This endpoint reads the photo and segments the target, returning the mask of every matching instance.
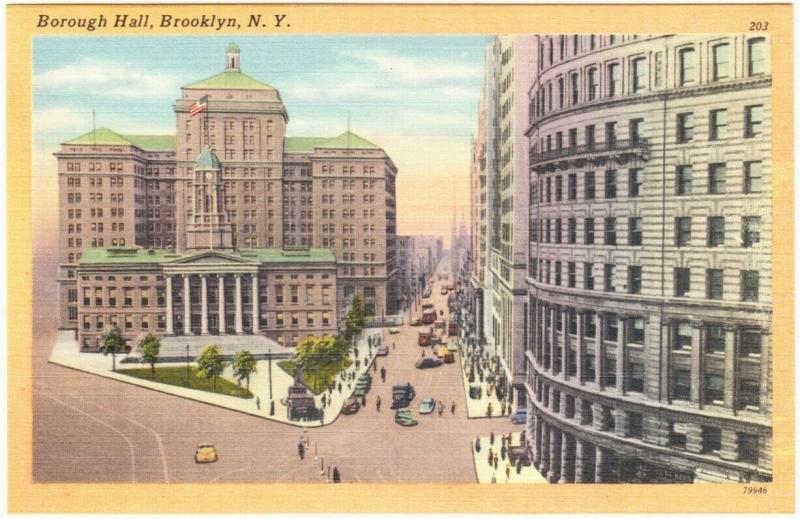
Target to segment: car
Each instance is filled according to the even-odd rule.
[[[447,348],[449,352],[453,352],[454,353],[458,351],[458,345],[456,341],[451,339],[448,343]]]
[[[511,422],[515,424],[525,424],[527,420],[527,409],[519,409],[511,415]]]
[[[414,366],[418,369],[425,369],[438,367],[443,364],[442,360],[437,358],[427,357],[418,360]]]
[[[436,354],[438,358],[442,359],[448,354],[448,350],[446,346],[441,346],[436,350]]]
[[[404,382],[399,382],[394,385],[392,389],[392,399],[391,409],[397,409],[407,407],[414,399],[416,395],[414,388],[410,383]]]
[[[440,293],[442,295],[447,295],[448,293],[448,289],[447,287],[443,285],[441,288]]]
[[[420,405],[419,410],[419,414],[429,414],[433,412],[435,408],[435,399],[432,397],[428,397],[423,399]]]
[[[342,409],[342,413],[350,415],[350,414],[354,414],[358,412],[361,406],[358,398],[354,396],[349,397],[343,405]]]
[[[401,333],[399,329],[394,327],[390,327],[388,330],[389,334],[393,334],[392,335]]]
[[[508,448],[508,452],[509,460],[512,465],[516,465],[518,459],[522,466],[530,466],[531,462],[529,454],[527,450],[524,446],[512,446]]]
[[[353,396],[362,397],[366,395],[369,391],[372,385],[368,382],[363,381],[359,381],[356,385],[355,390],[354,388]]]
[[[453,353],[448,351],[442,359],[445,364],[455,363],[455,357]]]
[[[409,324],[412,326],[421,326],[424,324],[421,319],[417,318],[419,319],[415,319]]]
[[[215,448],[213,444],[209,443],[200,443],[197,448],[195,455],[195,463],[209,463],[218,461],[218,456]]]
[[[480,399],[482,394],[482,389],[480,385],[470,385],[469,388],[469,397],[472,399]]]
[[[414,426],[418,424],[418,423],[413,417],[410,410],[406,409],[398,409],[395,415],[395,422],[402,426]]]
[[[372,381],[372,376],[370,373],[366,372],[362,374],[358,378],[357,382],[365,382],[371,385]]]
[[[389,354],[389,350],[388,346],[384,345],[380,345],[382,346],[379,346],[376,352],[377,357],[378,356],[386,356]]]

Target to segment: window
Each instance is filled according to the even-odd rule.
[[[579,77],[577,73],[570,75],[571,83],[571,100],[573,105],[577,104],[579,100]]]
[[[632,89],[634,93],[644,90],[646,86],[646,62],[645,58],[635,58],[632,63],[632,70],[633,68],[632,76],[633,82]]]
[[[708,217],[708,247],[724,246],[725,224],[725,217]]]
[[[595,176],[594,172],[586,172],[584,182],[584,199],[591,200],[595,198]]]
[[[709,121],[709,140],[716,140],[725,139],[727,136],[727,126],[728,124],[727,109],[710,110]]]
[[[594,288],[593,267],[593,263],[584,263],[584,288],[587,290],[593,290]]]
[[[760,161],[748,161],[744,163],[744,193],[756,193],[761,192],[762,186],[762,168],[761,170],[762,162]]]
[[[742,217],[742,247],[750,247],[760,242],[760,217]]]
[[[745,107],[745,133],[744,131],[745,138],[751,138],[759,136],[762,132],[763,110],[763,105],[753,105]]]
[[[587,73],[588,100],[591,101],[597,98],[598,91],[598,85],[597,68],[590,68]]]
[[[717,427],[703,426],[701,434],[702,440],[702,452],[707,454],[710,453],[717,453],[720,451],[722,443],[721,438],[721,429]]]
[[[595,354],[588,353],[584,355],[583,376],[583,381],[594,381],[596,377],[595,360]],[[589,403],[584,400],[584,404]]]
[[[627,320],[628,331],[627,342],[637,344],[643,345],[645,336],[644,322],[644,318],[640,317],[632,317]]]
[[[706,293],[707,299],[719,300],[723,298],[723,269],[706,269]]]
[[[568,177],[568,200],[576,200],[577,196],[577,174],[570,174]],[[760,174],[760,167],[759,169],[759,176]],[[759,179],[760,181],[760,176]]]
[[[684,143],[692,141],[693,139],[694,126],[693,113],[682,113],[677,115],[677,143]]]
[[[628,266],[628,293],[633,294],[637,294],[641,293],[642,283],[642,270],[641,266]]]
[[[606,170],[605,173],[605,198],[607,199],[616,198],[617,187],[616,182],[616,177],[617,173],[616,170]]]
[[[628,123],[628,133],[630,136],[631,144],[635,145],[639,144],[644,136],[644,119],[631,119]]]
[[[616,361],[612,358],[606,358],[605,367],[604,385],[608,387],[614,387],[616,384]],[[613,423],[607,423],[608,430],[614,430]],[[606,409],[604,407],[604,415]],[[611,417],[613,421],[613,415],[609,417]]]
[[[584,218],[585,244],[594,244],[595,238],[595,222],[594,218]]]
[[[634,218],[629,218],[628,222],[629,226],[629,234],[628,238],[629,245],[637,246],[642,245],[642,217],[636,217]]]
[[[679,85],[682,86],[686,85],[695,81],[695,51],[691,48],[687,48],[679,51],[678,62],[679,60]]]
[[[723,163],[716,163],[714,164],[709,164],[708,174],[709,176],[709,194],[725,194],[726,174],[726,165]]]
[[[643,416],[639,413],[632,413],[628,413],[628,435],[629,437],[641,439],[643,436]],[[637,390],[640,392],[642,390]]]
[[[576,288],[576,264],[573,262],[568,262],[568,288]]]
[[[616,245],[616,218],[611,217],[607,217],[604,221],[604,241],[605,245]]]
[[[741,300],[747,302],[757,302],[759,298],[759,271],[755,270],[749,270],[745,271],[741,271]]]
[[[739,386],[737,394],[738,398],[737,409],[753,408],[758,409],[760,405],[760,387],[758,380],[750,379],[741,379],[739,382]]]
[[[676,400],[689,400],[691,391],[691,374],[690,370],[679,369],[674,371],[673,390],[672,398]]]
[[[724,376],[716,374],[705,374],[704,379],[704,389],[703,402],[711,404],[722,405],[724,402]]]
[[[574,128],[570,129],[568,134],[569,142],[569,148],[573,148],[577,147],[578,133],[578,132],[577,128]]]
[[[730,59],[729,50],[730,46],[726,43],[713,45],[712,51],[713,57],[713,65],[712,76],[714,81],[730,77]]]
[[[767,63],[766,54],[766,42],[764,38],[756,38],[748,40],[748,75],[751,76],[763,74],[766,72]]]
[[[761,332],[759,329],[751,328],[749,329],[741,329],[741,342],[739,350],[739,355],[744,357],[759,356],[761,355]]]
[[[609,292],[614,292],[615,290],[614,284],[615,268],[615,264],[604,264],[604,291]]]
[[[705,349],[707,354],[724,354],[725,350],[725,330],[723,326],[719,324],[707,324],[705,327]]]
[[[692,178],[693,170],[691,165],[685,165],[676,167],[676,195],[687,195],[692,193]]]
[[[589,125],[585,127],[585,144],[588,149],[592,149],[595,144],[595,125]]]
[[[558,202],[562,201],[563,195],[563,176],[557,176],[555,180],[555,197]]]
[[[758,435],[745,433],[737,433],[738,443],[738,461],[755,464],[758,464],[759,454],[759,439]]]
[[[629,168],[628,189],[628,197],[636,197],[640,196],[642,188],[643,180],[643,168]]]
[[[675,296],[679,297],[687,296],[690,290],[690,268],[679,268],[674,268]]]
[[[619,64],[612,63],[607,66],[608,78],[608,96],[613,97],[619,93],[620,79],[620,68]]]
[[[555,273],[554,271],[555,277],[554,284],[558,286],[562,285],[561,284],[561,276],[562,272],[561,263],[560,261],[556,261],[554,266],[555,268]]]
[[[605,141],[607,149],[613,149],[615,146],[617,138],[617,123],[612,121],[605,124]]]

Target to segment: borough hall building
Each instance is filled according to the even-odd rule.
[[[176,117],[176,135],[123,135],[102,127],[63,143],[58,152],[60,249],[59,253],[60,329],[75,330],[82,351],[95,351],[110,328],[116,324],[129,342],[146,333],[186,340],[190,336],[260,336],[290,347],[306,336],[334,333],[349,301],[357,294],[364,300],[366,313],[377,316],[395,312],[397,285],[395,253],[396,217],[395,187],[397,168],[382,148],[349,131],[334,137],[285,137],[289,116],[277,90],[240,71],[240,49],[232,43],[226,48],[224,72],[183,87],[173,106]]]

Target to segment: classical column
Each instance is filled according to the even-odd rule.
[[[252,321],[252,333],[255,334],[259,333],[259,318],[260,314],[259,307],[258,278],[258,274],[252,274],[252,291],[251,295],[252,303],[252,313],[251,317]]]
[[[761,374],[759,403],[760,411],[767,414],[771,412],[771,391],[770,382],[771,348],[771,335],[769,330],[762,330],[761,335],[761,342],[760,365]]]
[[[226,332],[225,305],[225,286],[224,288],[225,277],[224,273],[217,276],[218,280],[218,334],[223,336]]]
[[[184,334],[187,335],[191,334],[191,313],[190,290],[190,279],[189,275],[183,275],[184,301]]]
[[[605,477],[607,469],[607,459],[606,461],[607,454],[606,449],[598,445],[597,445],[595,449],[596,453],[595,462],[595,483],[601,483],[605,482]]]
[[[235,274],[235,292],[234,296],[235,308],[235,334],[243,334],[242,315],[242,309],[241,274]]]
[[[569,347],[568,320],[568,313],[566,307],[561,307],[561,320],[562,324],[561,328],[562,342],[561,374],[561,377],[566,380],[567,374]]]
[[[533,357],[537,359],[538,337],[538,298],[533,300],[530,302],[529,313],[529,325],[531,329],[531,341]]]
[[[584,327],[585,319],[585,312],[582,310],[577,310],[577,326],[576,330],[577,342],[577,350],[576,354],[577,358],[577,377],[580,384],[584,385],[584,371],[585,343],[585,339],[584,335],[585,331]]]
[[[618,394],[625,394],[627,373],[626,371],[627,361],[627,326],[629,317],[625,315],[618,315],[618,332],[616,352],[616,390]]]
[[[575,464],[574,479],[575,483],[584,483],[585,479],[584,466],[586,445],[584,441],[576,437],[575,442]]]
[[[547,478],[550,483],[554,483],[559,480],[561,473],[561,466],[562,452],[561,443],[562,434],[557,428],[551,428],[550,449],[550,466],[547,474]]]
[[[604,315],[599,312],[595,312],[595,356],[596,360],[595,381],[601,391],[604,387],[605,357],[604,336],[603,338],[604,328]]]
[[[573,482],[574,472],[574,456],[572,450],[572,443],[567,433],[562,432],[561,437],[561,475],[558,483],[569,483]]]
[[[555,328],[555,317],[556,309],[554,304],[550,309],[550,318],[549,322],[550,326],[549,334],[550,340],[549,352],[550,358],[550,371],[553,375],[556,373],[555,362],[556,337]]]
[[[201,335],[208,335],[209,332],[208,327],[208,315],[207,286],[207,276],[204,274],[200,276],[201,280]]]
[[[173,295],[172,290],[173,290],[172,283],[172,276],[168,275],[166,277],[165,275],[166,283],[166,334],[170,335],[174,334],[173,311],[173,303],[172,299]]]
[[[541,444],[540,473],[545,477],[547,473],[550,465],[550,453],[551,431],[550,425],[546,422],[544,422],[542,428],[543,435]]]
[[[703,390],[703,372],[704,374],[703,364],[705,344],[704,345],[703,323],[694,321],[691,323],[692,329],[691,371],[691,377],[690,400],[702,408],[704,399]]]
[[[736,413],[736,403],[737,398],[735,380],[736,382],[738,356],[737,329],[735,326],[725,326],[725,353],[724,376],[724,407],[731,409]]]

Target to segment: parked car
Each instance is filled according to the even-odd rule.
[[[425,332],[420,332],[418,335],[418,345],[421,346],[428,346],[431,344],[432,338],[432,333],[427,331]]]
[[[207,463],[214,462],[218,461],[218,457],[217,453],[213,444],[209,443],[202,443],[198,445],[195,455],[195,463]]]
[[[352,396],[346,400],[342,408],[342,413],[348,415],[357,413],[360,409],[360,405],[359,398],[355,397],[356,396]]]
[[[425,369],[438,367],[443,364],[442,360],[437,358],[427,357],[418,360],[414,366],[418,369]]]
[[[357,382],[366,382],[371,385],[372,381],[372,376],[369,372],[365,372],[358,377]]]
[[[480,385],[470,385],[469,388],[469,397],[472,399],[480,399],[482,394],[482,389]]]
[[[531,462],[529,454],[525,446],[511,446],[508,450],[509,460],[512,465],[516,465],[518,458],[523,466],[530,466]]]
[[[405,382],[395,383],[392,389],[392,397],[393,399],[391,409],[395,409],[407,407],[416,396],[414,388],[410,383]]]
[[[449,351],[454,353],[458,351],[458,345],[456,341],[454,340],[450,340],[447,347],[448,351]]]
[[[389,334],[399,334],[400,332],[399,328],[391,327],[388,329]]]
[[[440,294],[442,295],[446,295],[448,294],[448,290],[447,286],[443,285],[440,290]]]
[[[388,346],[384,345],[382,345],[378,347],[376,354],[378,356],[386,356],[389,354],[389,350]]]
[[[419,414],[429,414],[433,412],[435,407],[435,399],[432,397],[428,397],[423,399],[420,405],[419,410]]]
[[[448,353],[448,348],[445,346],[440,346],[436,351],[436,356],[441,359],[443,359]]]
[[[410,325],[413,326],[421,326],[424,324],[421,319],[418,318],[411,321]]]
[[[398,409],[395,415],[395,422],[402,426],[414,426],[418,424],[418,423],[413,417],[410,410],[406,409]]]
[[[366,395],[370,390],[371,384],[365,381],[358,381],[352,396],[361,397]]]
[[[448,351],[442,359],[445,364],[455,363],[455,357],[453,353]]]
[[[527,410],[523,408],[524,409],[519,409],[511,415],[511,422],[515,424],[522,424],[526,423],[527,419]]]

